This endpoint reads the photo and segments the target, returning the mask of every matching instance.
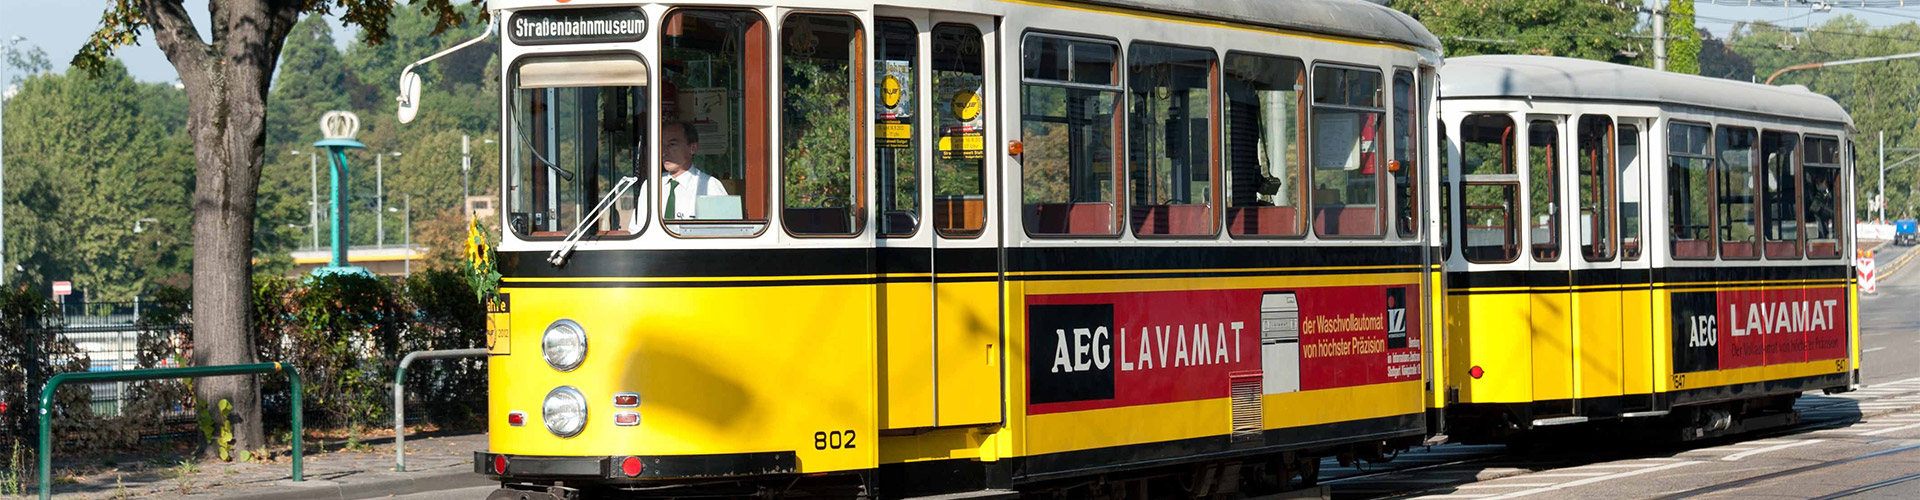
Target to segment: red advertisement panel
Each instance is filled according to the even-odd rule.
[[[1753,290],[1673,293],[1671,301],[1674,311],[1673,338],[1675,371],[1684,373],[1846,358],[1848,325],[1846,290],[1843,286],[1809,289]]]
[[[1333,388],[1421,379],[1421,359],[1418,308],[1408,306],[1420,296],[1417,286],[1364,286],[1269,290],[1208,290],[1027,296],[1029,415],[1228,397],[1230,376],[1261,373],[1268,393]]]

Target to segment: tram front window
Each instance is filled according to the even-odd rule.
[[[644,203],[639,203],[640,181],[647,178],[640,166],[645,164],[644,120],[647,110],[647,65],[630,56],[595,55],[546,57],[519,62],[514,69],[515,89],[510,99],[507,157],[510,181],[507,191],[509,226],[524,238],[562,238],[582,224],[591,224],[594,235],[631,235],[644,228]],[[588,218],[602,201],[610,201],[600,216]],[[636,177],[635,183],[618,190],[622,178]]]

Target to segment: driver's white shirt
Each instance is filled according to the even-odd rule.
[[[723,186],[718,180],[694,166],[668,178],[678,185],[663,182],[663,185],[672,186],[675,213],[666,214],[668,219],[697,219],[697,201],[699,196],[723,196],[728,194]],[[664,192],[660,202],[663,211],[665,209],[667,197]]]

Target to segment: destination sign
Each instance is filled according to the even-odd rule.
[[[637,8],[600,8],[587,9],[542,10],[518,13],[513,18],[508,30],[510,36],[515,43],[526,45],[565,43],[594,43],[638,41],[644,36],[647,26],[645,14]]]

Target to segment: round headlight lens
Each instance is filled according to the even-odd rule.
[[[548,327],[542,338],[543,355],[546,361],[554,368],[561,371],[571,371],[578,367],[585,358],[587,347],[587,342],[583,327],[573,321],[564,319],[555,322]]]
[[[563,438],[571,437],[583,431],[587,418],[587,401],[579,391],[571,387],[563,386],[550,391],[543,404],[543,421],[551,433]]]

